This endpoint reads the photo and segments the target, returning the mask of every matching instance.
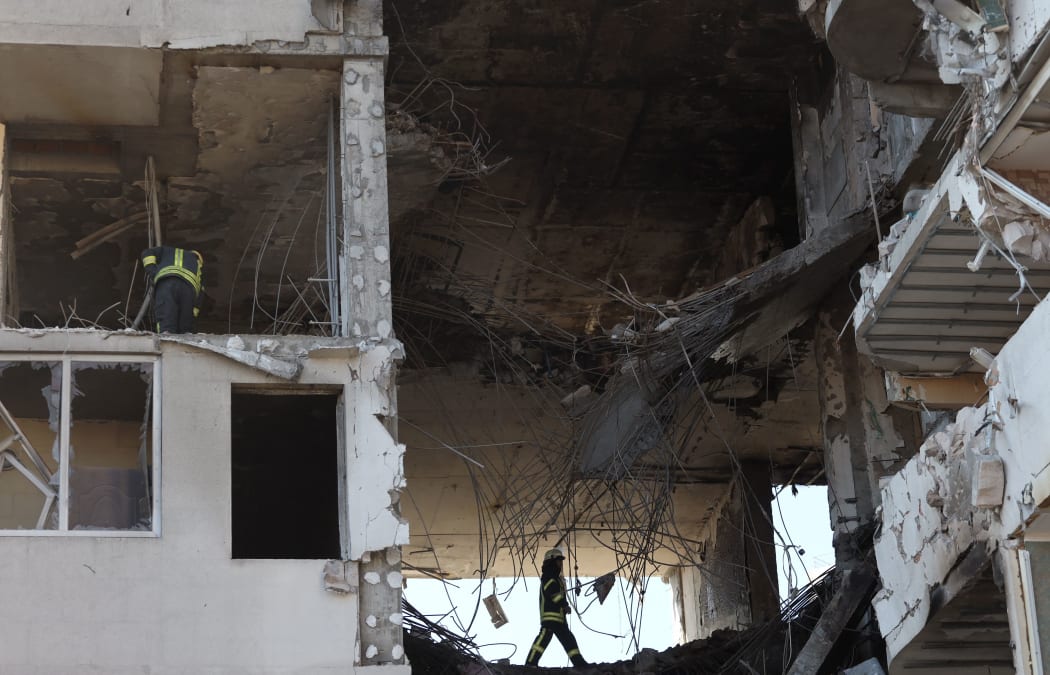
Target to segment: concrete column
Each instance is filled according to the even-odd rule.
[[[825,471],[827,478],[831,525],[837,565],[846,570],[856,559],[856,537],[872,521],[879,502],[878,478],[882,473],[882,465],[896,463],[904,444],[888,411],[883,373],[857,352],[853,331],[848,328],[839,336],[853,306],[851,297],[842,283],[842,291],[832,295],[818,314],[815,343],[818,370]]]
[[[391,298],[384,90],[384,55],[345,58],[341,90],[342,174],[342,200],[343,228],[339,262],[341,285],[341,334],[345,336],[385,339],[393,337]]]
[[[742,466],[743,470],[740,483],[741,493],[742,528],[745,533],[745,565],[747,569],[751,620],[752,625],[760,624],[779,617],[779,601],[774,533],[772,521],[772,482],[769,463],[747,463]]]
[[[345,58],[341,83],[340,112],[342,199],[342,234],[339,254],[340,304],[340,335],[379,341],[393,339],[384,88],[384,53]],[[390,524],[391,530],[381,550],[366,550],[359,555],[359,651],[361,665],[404,664],[401,616],[402,581],[400,547],[388,545],[398,539],[399,517],[396,498],[383,489],[382,495],[392,501],[380,522]],[[396,471],[400,471],[400,450],[396,444],[396,386],[393,367],[390,356],[383,366],[391,368],[391,375],[376,382],[375,398],[384,403],[366,406],[363,400],[355,401],[358,408],[353,431],[357,442],[368,443],[365,429],[381,420],[389,436],[381,441],[393,444],[383,455],[397,454]],[[344,33],[349,37],[382,37],[382,0],[356,0],[343,3]],[[374,477],[350,477],[351,486]],[[373,538],[358,532],[370,544]],[[376,444],[370,443],[370,450],[378,452]],[[351,489],[348,494],[363,494]],[[363,531],[377,526],[374,522]]]
[[[716,515],[705,527],[699,538],[703,542],[697,552],[697,565],[681,569],[679,577],[676,602],[680,603],[681,630],[687,640],[705,639],[716,631],[724,629],[739,630],[776,618],[779,614],[775,549],[773,543],[771,479],[768,465],[747,464],[736,481],[728,485],[720,504],[713,506]]]

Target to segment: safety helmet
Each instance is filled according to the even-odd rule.
[[[545,553],[543,561],[545,563],[551,560],[558,559],[564,559],[565,557],[563,553],[560,549],[556,548],[552,548]]]

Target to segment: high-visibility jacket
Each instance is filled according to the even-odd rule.
[[[194,317],[199,314],[202,295],[202,276],[203,262],[201,254],[195,250],[178,248],[169,246],[160,246],[147,249],[142,252],[141,260],[147,275],[155,283],[163,278],[174,277],[182,279],[187,282],[194,288],[195,296]]]
[[[566,598],[564,581],[561,576],[541,578],[540,605],[540,617],[541,623],[548,622],[565,623],[565,616],[568,611],[568,602]]]

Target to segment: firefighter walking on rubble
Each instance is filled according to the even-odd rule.
[[[156,332],[187,333],[194,331],[194,319],[198,316],[202,294],[201,275],[203,263],[201,254],[197,251],[167,246],[158,246],[144,250],[140,257],[148,279],[153,285]]]
[[[539,601],[541,628],[532,646],[525,662],[525,666],[536,666],[553,636],[557,637],[574,666],[585,666],[589,663],[581,656],[576,639],[567,624],[566,617],[571,611],[566,596],[565,582],[562,575],[563,553],[557,547],[546,552],[543,562]]]

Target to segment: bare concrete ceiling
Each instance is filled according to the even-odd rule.
[[[812,36],[789,0],[642,2],[593,0],[512,2],[493,0],[447,3],[412,0],[386,3],[386,25],[392,41],[387,99],[436,128],[474,140],[485,150],[487,167],[509,157],[512,161],[478,181],[446,180],[430,202],[394,221],[395,251],[412,271],[400,280],[405,295],[433,302],[435,286],[463,300],[477,313],[492,312],[483,300],[430,281],[420,268],[451,269],[527,315],[540,315],[572,334],[594,334],[622,320],[623,308],[612,304],[602,283],[625,284],[642,299],[668,299],[713,281],[727,233],[758,195],[774,196],[778,229],[788,246],[796,241],[787,91],[792,75],[810,66],[816,53]]]

